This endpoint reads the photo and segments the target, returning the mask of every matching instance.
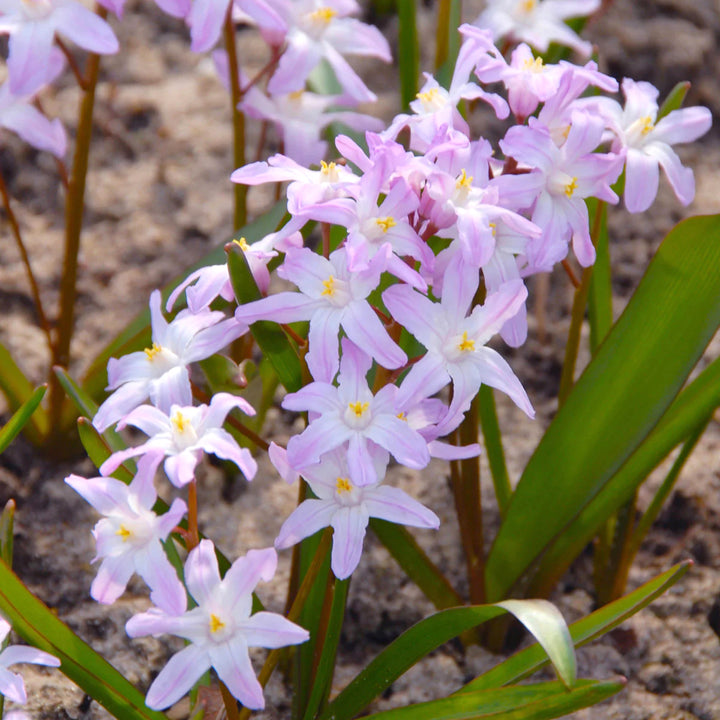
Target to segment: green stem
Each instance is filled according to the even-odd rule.
[[[69,367],[71,341],[74,325],[74,315],[77,297],[77,285],[78,263],[90,145],[92,136],[93,116],[96,89],[100,67],[100,56],[91,52],[87,60],[85,79],[85,90],[81,99],[73,164],[66,197],[65,218],[65,245],[62,272],[60,283],[59,313],[56,338],[51,366]],[[49,374],[49,410],[50,432],[59,432],[64,395],[55,373],[51,370]],[[96,13],[104,20],[107,16],[107,10],[99,6]]]
[[[493,389],[483,384],[480,389],[479,396],[479,407],[481,426],[495,493],[501,518],[505,517],[512,494],[512,490],[507,469],[502,442],[502,438],[496,411]]]
[[[245,116],[238,107],[242,97],[239,74],[238,57],[235,34],[235,25],[232,17],[233,3],[229,6],[225,24],[225,39],[228,61],[232,111],[233,139],[233,157],[234,169],[245,166]],[[242,184],[234,183],[234,230],[236,231],[246,224],[247,208],[246,209],[247,186]]]
[[[451,462],[451,476],[456,512],[466,561],[471,603],[482,604],[485,600],[484,561],[482,510],[480,487],[480,465],[478,457]],[[478,395],[473,400],[469,410],[455,435],[461,445],[471,444],[478,441]]]

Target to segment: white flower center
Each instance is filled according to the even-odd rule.
[[[152,369],[155,376],[159,377],[169,370],[179,365],[179,357],[171,350],[154,342],[152,346],[144,350],[148,362]]]
[[[335,276],[331,275],[322,283],[324,288],[320,296],[326,300],[335,307],[344,307],[352,300],[347,281],[337,279]]]
[[[170,416],[173,434],[173,440],[176,446],[179,450],[183,450],[196,444],[198,439],[197,432],[190,417],[179,409],[175,408]]]
[[[444,108],[447,104],[447,91],[438,87],[433,87],[426,91],[417,93],[416,98],[420,101],[423,112],[430,114],[434,113]]]
[[[548,180],[548,190],[554,195],[564,195],[568,197],[572,197],[577,189],[578,183],[578,178],[559,170],[552,173]]]
[[[372,415],[369,402],[356,401],[348,403],[348,406],[344,414],[344,420],[347,426],[355,430],[363,430],[369,425],[372,419]]]

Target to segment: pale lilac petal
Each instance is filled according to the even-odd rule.
[[[161,710],[169,707],[174,704],[190,691],[195,684],[210,667],[210,660],[206,651],[196,645],[189,645],[173,656],[157,677],[150,687],[146,699],[147,706],[155,710]]]
[[[365,84],[362,80],[340,53],[332,47],[326,44],[325,49],[325,58],[334,70],[338,81],[344,90],[355,100],[359,102],[373,102],[378,98]]]
[[[322,454],[331,450],[349,440],[353,433],[348,427],[338,421],[336,417],[321,416],[315,420],[298,436],[293,436],[288,443],[287,452],[288,461],[293,468],[299,468],[319,462]]]
[[[150,384],[150,400],[153,404],[168,416],[173,405],[185,407],[192,405],[192,392],[188,369],[184,366],[176,366],[166,372]]]
[[[170,15],[177,18],[185,18],[191,7],[191,0],[156,0],[157,5],[165,12]]]
[[[285,549],[310,536],[322,529],[329,526],[336,508],[332,501],[316,499],[308,499],[301,503],[284,522],[275,541],[275,547],[279,549]]]
[[[477,442],[466,446],[456,446],[440,441],[434,440],[427,443],[431,457],[446,460],[453,460],[466,459],[478,456],[482,451],[480,446]]]
[[[377,483],[381,478],[377,477],[375,467],[369,452],[367,439],[359,433],[355,433],[350,438],[347,453],[347,463],[351,480],[356,485],[361,487]]]
[[[62,664],[59,659],[48,653],[29,646],[13,645],[0,652],[0,665],[6,667],[18,663],[26,663],[52,667],[58,667]]]
[[[4,667],[0,667],[0,694],[4,695],[8,700],[24,705],[27,701],[27,696],[23,680],[21,676],[10,671]]]
[[[270,460],[282,479],[288,484],[292,484],[298,480],[301,475],[291,467],[287,460],[287,453],[286,449],[278,445],[271,440],[268,451],[268,455]]]
[[[187,16],[187,21],[191,29],[191,50],[198,53],[208,51],[218,42],[224,20],[226,16],[229,0],[194,0],[191,5],[190,10]]]
[[[257,472],[257,463],[248,449],[240,447],[230,433],[221,428],[208,431],[197,443],[206,453],[213,454],[222,459],[234,462],[248,480],[252,480]]]
[[[265,704],[262,687],[256,677],[250,659],[246,642],[243,636],[238,636],[231,641],[217,646],[212,646],[209,650],[210,659],[219,677],[227,687],[231,694],[236,698],[246,707],[252,710],[262,710]]]
[[[478,368],[482,379],[482,383],[500,390],[508,395],[518,407],[526,413],[532,419],[535,414],[526,392],[508,364],[500,354],[490,348],[484,347],[478,351]]]
[[[274,548],[252,549],[246,555],[235,561],[224,577],[223,581],[231,597],[240,598],[250,595],[261,580],[267,582],[273,578],[277,565],[277,554]]]
[[[382,485],[378,487],[367,490],[363,498],[364,503],[370,516],[395,523],[417,527],[438,529],[440,523],[439,518],[429,509],[400,489],[390,486]]]
[[[678,143],[692,142],[706,133],[712,125],[712,116],[710,110],[705,107],[691,107],[673,111],[663,118],[656,124],[651,136],[653,142],[662,142],[671,145]]]
[[[304,89],[305,81],[310,73],[319,62],[321,58],[318,46],[314,43],[303,33],[295,33],[288,38],[289,44],[280,59],[277,69],[268,83],[268,92],[272,95],[283,95]]]
[[[342,507],[333,515],[332,526],[334,530],[331,558],[331,566],[334,574],[340,580],[348,578],[354,571],[359,563],[362,552],[364,538],[369,517],[366,511],[360,506],[354,507]]]
[[[328,383],[318,382],[312,382],[294,393],[290,393],[284,397],[281,404],[284,409],[300,412],[306,410],[321,413],[327,413],[332,411],[341,409],[341,404],[338,399],[337,394],[337,389]]]
[[[392,339],[376,314],[366,301],[358,301],[349,304],[343,316],[342,324],[347,335],[358,347],[362,347],[382,366],[389,369],[395,369],[407,363],[407,356],[402,350]]]
[[[450,317],[464,317],[469,309],[479,285],[479,274],[476,267],[463,262],[461,254],[457,254],[449,263],[445,273],[441,303],[444,310]]]
[[[331,383],[337,373],[339,366],[339,357],[338,338],[340,323],[341,311],[333,307],[326,307],[316,311],[310,321],[308,336],[308,343],[309,349],[306,355],[306,361],[312,377],[317,381]]]
[[[439,354],[429,353],[413,365],[400,386],[396,399],[397,406],[399,410],[407,409],[422,398],[432,396],[450,382],[450,378],[445,368],[443,359]]]
[[[97,574],[91,586],[91,597],[102,604],[111,604],[122,595],[134,571],[133,559],[126,556],[119,557],[107,557],[102,561]]]
[[[238,306],[235,312],[236,319],[247,324],[251,324],[259,320],[271,320],[278,323],[288,323],[309,320],[317,309],[322,307],[325,303],[297,292],[281,292],[253,302]]]
[[[383,294],[383,301],[394,318],[402,325],[420,342],[427,347],[439,343],[441,339],[439,327],[442,313],[438,305],[406,285],[396,284],[387,289]]]
[[[48,65],[51,60],[51,52],[54,35],[54,25],[50,22],[24,22],[18,30],[11,35],[9,41],[8,73],[10,90],[13,95],[20,96],[31,95],[46,83]]]
[[[651,206],[657,194],[659,185],[659,168],[657,159],[647,155],[641,150],[629,148],[627,153],[624,197],[626,209],[632,213],[643,212]]]
[[[36,108],[31,105],[17,103],[11,108],[6,109],[0,116],[0,124],[16,133],[26,142],[38,149],[52,153],[59,158],[63,158],[66,152],[67,142],[66,134],[62,123],[57,119],[51,121],[47,118]]]
[[[185,582],[189,592],[199,605],[210,603],[221,580],[216,556],[213,543],[206,539],[200,541],[199,545],[189,553],[185,566]]]
[[[309,639],[308,631],[277,613],[261,611],[255,614],[242,624],[242,631],[249,646],[254,647],[276,648],[303,643]]]
[[[346,396],[353,402],[368,393],[368,386],[366,377],[372,365],[372,358],[348,338],[342,338],[342,356],[340,368],[339,385],[342,398]]]
[[[67,4],[56,6],[53,17],[57,30],[68,37],[79,46],[88,51],[100,54],[113,54],[119,51],[118,40],[109,24],[104,20],[78,2],[67,2]]]
[[[695,191],[695,184],[693,172],[690,168],[686,168],[682,165],[678,156],[669,146],[662,143],[650,143],[644,148],[646,153],[650,154],[660,163],[677,198],[683,205],[687,205],[694,199]]]
[[[164,611],[171,615],[179,615],[186,611],[186,596],[185,589],[172,565],[159,542],[150,544],[143,553],[138,554],[136,558],[136,570],[151,590],[150,598],[153,603]]]
[[[248,325],[231,318],[220,322],[197,333],[193,339],[191,345],[183,355],[185,362],[190,363],[208,358],[244,334],[248,331]]]
[[[100,477],[88,479],[77,475],[72,474],[65,478],[65,482],[72,488],[101,514],[106,515],[110,513],[120,504],[124,502],[127,496],[127,486],[119,480],[114,478]]]
[[[172,530],[178,525],[188,510],[186,504],[181,498],[176,498],[172,503],[168,511],[159,517],[157,527],[157,531],[160,538],[164,541]]]
[[[139,429],[147,435],[152,436],[162,432],[167,432],[171,430],[171,422],[167,414],[152,406],[144,405],[136,408],[125,416],[118,425],[118,430],[123,430],[127,424],[131,425]]]
[[[416,432],[411,429],[407,423],[394,416],[388,415],[383,415],[374,419],[373,423],[366,431],[368,438],[385,448],[395,457],[398,462],[411,468],[418,469],[425,468],[430,461],[430,457],[426,441]]]

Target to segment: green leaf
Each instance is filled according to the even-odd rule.
[[[398,56],[401,100],[403,111],[407,110],[409,103],[415,99],[418,87],[419,67],[419,51],[416,20],[416,4],[414,0],[397,0],[397,8],[399,25],[398,38]]]
[[[6,398],[11,411],[15,411],[32,398],[36,390],[14,361],[10,353],[4,345],[0,342],[0,390]],[[40,407],[37,412],[30,420],[25,429],[26,437],[35,445],[41,444],[43,438],[47,435],[49,428],[47,413]]]
[[[403,526],[375,518],[371,518],[368,524],[374,533],[407,575],[421,590],[437,609],[444,609],[464,604],[463,599],[454,589],[440,570],[430,559],[418,544],[410,532]]]
[[[61,671],[80,688],[114,716],[126,720],[162,720],[166,715],[146,708],[144,696],[114,668],[62,622],[37,598],[30,592],[4,562],[0,560],[0,610],[20,636],[28,643],[57,657],[61,662]]]
[[[497,415],[493,388],[487,385],[482,385],[479,392],[479,412],[483,438],[500,515],[504,519],[512,494],[512,490],[505,460],[502,438]]]
[[[688,561],[677,565],[655,578],[647,582],[626,596],[608,604],[570,625],[569,630],[574,646],[579,647],[605,634],[645,607],[662,594],[683,576],[691,566],[692,562]],[[540,645],[536,644],[519,652],[466,685],[459,692],[474,691],[498,687],[519,681],[529,676],[549,662],[546,654]]]
[[[546,594],[560,575],[582,551],[608,517],[630,500],[636,489],[660,462],[720,405],[720,359],[716,359],[677,397],[653,431],[593,500],[591,504],[583,510],[568,528],[553,544],[541,560],[529,592],[535,596]]]
[[[348,720],[360,712],[398,678],[427,654],[449,640],[478,625],[508,612],[514,614],[533,633],[539,633],[538,638],[553,651],[553,661],[560,660],[558,671],[563,673],[563,683],[574,683],[574,663],[568,662],[568,654],[573,652],[564,620],[555,608],[545,601],[529,600],[519,600],[496,605],[484,605],[450,608],[439,612],[419,622],[401,635],[381,652],[328,706],[321,716],[321,720]]]
[[[607,204],[590,197],[587,201],[590,219],[590,226],[593,230],[593,238],[596,250],[596,260],[593,265],[588,298],[588,317],[590,328],[590,346],[593,356],[611,328],[613,323],[612,291],[608,232],[607,227]]]
[[[47,389],[47,385],[42,385],[36,389],[30,396],[17,410],[4,426],[0,430],[0,454],[4,451],[30,420],[32,415],[38,408]]]
[[[11,497],[7,502],[0,516],[0,556],[8,567],[12,567],[14,536],[14,518],[16,506],[14,501]]]
[[[720,216],[691,218],[677,225],[664,241],[630,303],[560,409],[531,458],[516,489],[507,514],[489,554],[486,569],[486,585],[489,600],[503,599],[527,581],[540,559],[559,540],[574,541],[576,531],[567,529],[585,510],[589,510],[596,529],[612,512],[596,513],[592,503],[655,426],[673,400],[720,323],[720,241]]]
[[[108,344],[93,361],[82,380],[82,387],[90,397],[97,399],[102,397],[107,381],[107,363],[110,358],[141,350],[151,345],[150,314],[148,308],[134,318],[118,336]],[[248,243],[255,242],[275,230],[286,214],[286,200],[277,203],[263,215],[237,232],[236,237],[244,236]],[[204,266],[224,263],[226,259],[223,246],[215,249],[172,281],[162,291],[163,303],[167,298],[173,289],[192,272]]]
[[[287,336],[276,323],[268,321],[257,321],[250,326],[251,332],[264,354],[272,364],[280,381],[289,392],[295,392],[302,387],[302,367],[296,351]],[[239,305],[263,298],[248,265],[242,249],[236,245],[230,245],[227,250],[229,270],[232,283]]]
[[[691,86],[691,83],[687,81],[681,81],[674,86],[659,109],[656,119],[657,122],[674,110],[680,109]]]
[[[547,720],[564,716],[577,710],[597,704],[623,689],[626,683],[622,680],[610,681],[580,680],[572,690],[567,690],[560,682],[552,682],[467,693],[429,702],[412,705],[366,716],[369,720]]]

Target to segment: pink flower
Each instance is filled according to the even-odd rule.
[[[162,316],[160,291],[156,290],[151,294],[150,303],[152,334],[152,346],[143,351],[131,353],[119,359],[111,358],[108,365],[108,389],[116,391],[100,407],[92,423],[101,433],[149,398],[154,405],[169,413],[172,404],[186,406],[193,404],[188,368],[190,363],[207,358],[247,331],[247,326],[239,324],[235,319],[225,319],[224,313],[208,310],[194,314],[188,310],[181,311],[170,324]]]
[[[412,468],[423,468],[429,463],[430,457],[425,439],[399,417],[395,402],[396,386],[387,385],[374,395],[370,392],[366,377],[371,365],[371,358],[345,337],[342,342],[343,350],[337,387],[325,382],[313,382],[294,393],[286,395],[282,403],[283,408],[296,411],[311,411],[313,419],[301,434],[290,439],[287,454],[288,462],[297,471],[319,462],[323,454],[348,443],[347,451],[350,477],[354,484],[364,486],[378,482],[377,471],[371,458],[376,446],[380,446],[392,454],[398,462]]]
[[[347,252],[343,249],[337,250],[326,259],[305,248],[288,251],[286,259],[278,274],[297,285],[302,292],[284,292],[238,307],[235,317],[241,322],[250,324],[258,320],[271,320],[281,323],[309,320],[309,350],[306,357],[309,369],[316,380],[331,383],[337,373],[339,365],[338,336],[341,327],[353,342],[363,347],[383,366],[392,369],[398,368],[407,361],[406,355],[391,338],[367,300],[367,296],[377,287],[382,269],[382,260],[379,256],[371,262],[368,270],[362,273],[350,271],[347,266]]]
[[[188,556],[184,574],[188,591],[197,604],[193,609],[173,615],[158,607],[134,616],[125,624],[128,635],[133,638],[149,635],[173,634],[185,638],[190,644],[173,656],[151,685],[146,698],[147,707],[158,710],[171,706],[186,694],[208,669],[213,668],[234,697],[247,707],[256,710],[264,708],[263,692],[251,665],[248,648],[257,646],[275,648],[302,643],[310,637],[307,631],[278,614],[263,611],[251,615],[253,590],[260,580],[269,581],[275,573],[277,558],[275,549],[250,550],[246,556],[237,559],[221,580],[213,543],[209,540],[203,540]]]
[[[30,95],[47,82],[47,69],[50,64],[55,32],[64,35],[84,49],[98,54],[115,54],[119,48],[117,39],[109,24],[75,0],[0,0],[0,33],[10,34],[8,65],[10,89],[14,95]]]
[[[332,571],[338,579],[345,579],[353,573],[360,559],[366,529],[370,516],[396,523],[417,527],[438,529],[440,521],[434,513],[400,489],[381,484],[389,458],[387,452],[377,448],[370,454],[378,481],[361,487],[352,482],[345,452],[339,449],[326,454],[319,464],[303,469],[302,475],[318,498],[303,501],[284,523],[275,542],[277,549],[287,548],[327,526],[333,526],[333,541],[331,563]]]
[[[99,477],[88,479],[75,475],[68,476],[64,481],[104,516],[95,526],[93,533],[96,543],[97,553],[94,560],[103,560],[91,587],[91,596],[100,603],[111,604],[123,593],[132,574],[137,571],[151,589],[151,598],[172,613],[182,612],[185,601],[184,589],[161,544],[183,517],[187,509],[183,500],[175,499],[167,513],[158,517],[152,510],[157,498],[153,483],[155,473],[162,454],[145,455],[140,461],[137,473],[130,485],[110,477]]]
[[[142,445],[114,453],[100,468],[101,475],[109,475],[127,458],[142,455],[158,453],[166,458],[165,469],[169,479],[175,486],[181,487],[193,481],[196,466],[204,452],[235,463],[249,481],[253,478],[257,470],[257,464],[249,450],[240,447],[232,436],[222,426],[228,413],[236,406],[249,415],[254,415],[255,411],[249,403],[242,398],[228,393],[215,393],[209,405],[190,407],[172,406],[169,415],[154,407],[143,405],[130,412],[118,426],[119,430],[129,424],[140,429],[151,437]]]

